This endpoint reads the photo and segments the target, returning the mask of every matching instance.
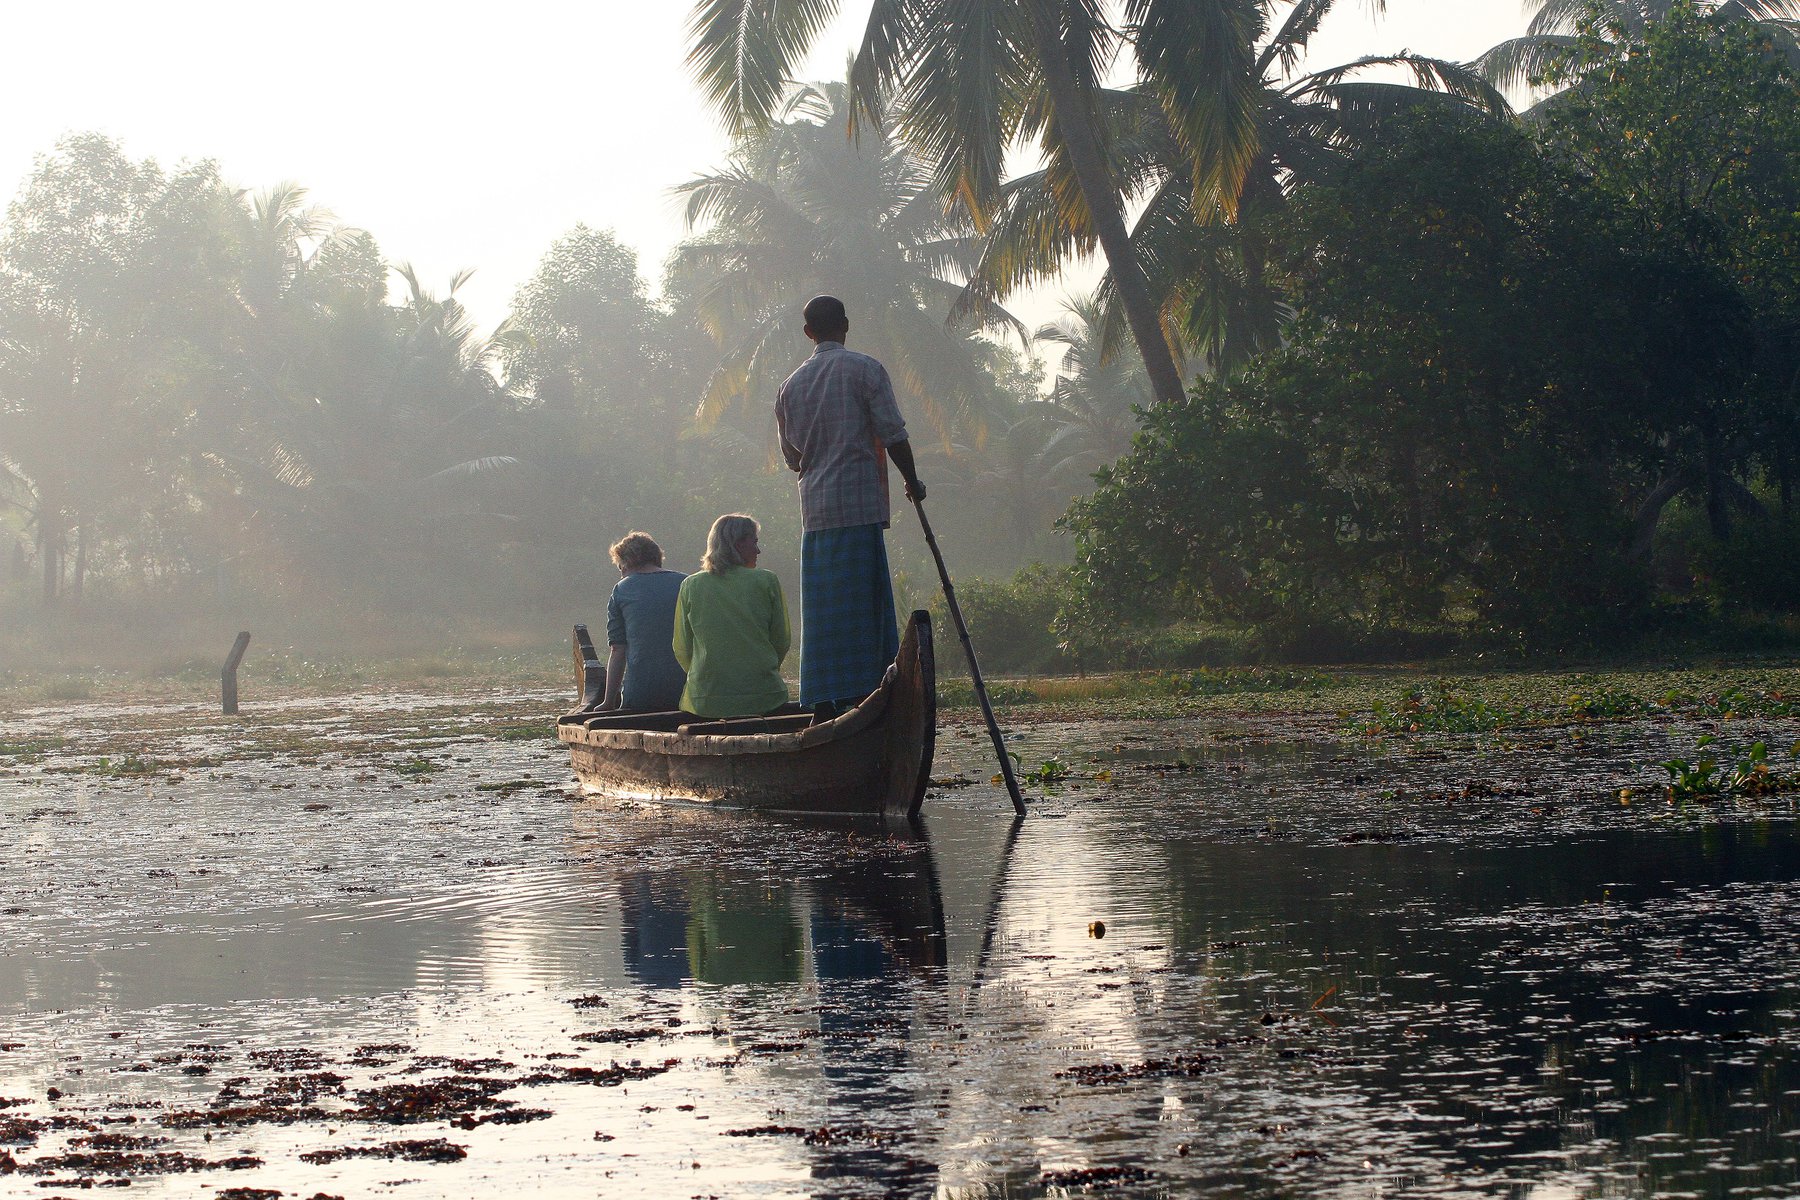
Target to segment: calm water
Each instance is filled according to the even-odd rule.
[[[1077,772],[1017,827],[974,738],[953,730],[937,773],[971,782],[933,790],[920,828],[801,825],[719,813],[617,807],[576,794],[554,742],[492,740],[423,701],[368,700],[228,722],[182,711],[29,713],[7,737],[62,730],[70,743],[0,772],[0,1146],[0,1194],[45,1196],[128,1176],[131,1194],[403,1195],[707,1196],[1037,1196],[1100,1188],[1119,1195],[1636,1197],[1793,1195],[1800,1190],[1800,829],[1789,801],[1698,813],[1616,796],[1695,731],[1663,726],[1495,749],[1244,742],[1218,723],[1084,724],[1016,731],[1028,768],[1055,752]],[[129,749],[166,767],[144,778],[64,772]],[[415,1144],[397,1158],[336,1155],[399,1141]]]

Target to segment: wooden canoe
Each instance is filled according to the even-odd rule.
[[[918,812],[928,785],[935,744],[935,664],[929,614],[919,610],[910,617],[897,656],[879,687],[857,706],[829,722],[812,726],[810,714],[792,705],[763,717],[714,722],[688,713],[596,714],[581,708],[559,719],[558,738],[569,746],[573,768],[586,789],[611,797],[800,813],[856,813],[908,817]],[[595,699],[594,679],[605,674],[584,627],[576,626],[577,680],[586,706]]]

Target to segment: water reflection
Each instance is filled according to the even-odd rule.
[[[945,966],[942,899],[923,822],[889,828],[869,827],[891,839],[879,860],[825,863],[804,883],[745,876],[740,866],[730,862],[691,867],[673,875],[649,870],[625,870],[618,875],[624,965],[633,980],[654,987],[677,988],[690,983],[716,986],[878,978],[895,970],[920,970]]]
[[[1344,840],[1366,826],[1270,837],[1266,812],[1316,801],[1331,768],[1287,750],[1218,775],[1140,772],[1099,800],[1065,796],[1020,825],[980,788],[935,795],[920,827],[800,824],[715,813],[621,808],[542,788],[497,807],[480,793],[402,804],[376,789],[329,791],[325,813],[216,785],[129,807],[72,787],[29,824],[33,856],[0,863],[21,880],[0,946],[0,1096],[30,1099],[7,1113],[106,1112],[113,1101],[204,1108],[228,1076],[271,1077],[257,1051],[305,1046],[356,1087],[478,1068],[517,1082],[507,1096],[554,1114],[519,1126],[421,1127],[469,1146],[467,1161],[420,1168],[417,1194],[468,1195],[504,1187],[586,1196],[629,1175],[646,1195],[747,1194],[1017,1196],[1112,1184],[1128,1194],[1646,1196],[1793,1195],[1798,1182],[1800,838],[1788,820],[1388,841]],[[383,1177],[299,1163],[325,1132],[299,1125],[215,1133],[256,1144],[270,1164],[247,1182],[308,1194],[354,1191]],[[184,1074],[191,1043],[219,1046],[216,1075]],[[612,1069],[637,1072],[623,1087],[593,1083]],[[372,1067],[366,1045],[403,1045]],[[55,1144],[10,1147],[22,1162]]]

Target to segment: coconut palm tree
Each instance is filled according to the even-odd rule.
[[[875,0],[853,68],[854,129],[883,124],[890,102],[900,134],[934,166],[937,187],[957,202],[978,230],[985,227],[1000,201],[1004,154],[1016,142],[1042,140],[1065,162],[1075,189],[1068,202],[1083,207],[1087,227],[1106,253],[1122,303],[1160,400],[1174,402],[1182,395],[1181,378],[1129,240],[1119,188],[1109,168],[1093,108],[1102,70],[1127,42],[1140,72],[1155,89],[1190,157],[1194,190],[1232,209],[1254,148],[1256,96],[1250,74],[1257,8],[1250,0],[1125,0],[1117,25],[1091,0],[1017,0],[979,5],[956,0]],[[837,0],[699,0],[690,24],[690,67],[730,129],[764,127],[778,112],[794,70],[837,8]]]
[[[301,548],[360,565],[371,551],[414,530],[429,530],[480,516],[479,499],[467,490],[472,481],[517,465],[517,458],[496,451],[511,404],[496,372],[513,332],[506,325],[482,337],[454,294],[469,275],[459,272],[442,298],[429,292],[410,265],[394,268],[409,290],[405,305],[337,304],[323,311],[293,369],[276,380],[273,390],[254,390],[237,444],[211,453],[278,528],[268,531],[298,539]]]
[[[1213,367],[1229,368],[1279,341],[1287,309],[1268,274],[1265,224],[1297,187],[1324,177],[1397,115],[1427,105],[1461,105],[1499,116],[1510,111],[1499,92],[1464,66],[1408,52],[1371,56],[1325,69],[1302,71],[1299,65],[1333,0],[1301,0],[1290,5],[1265,0],[1258,4],[1258,42],[1253,69],[1259,92],[1254,147],[1233,204],[1192,188],[1188,150],[1155,89],[1143,84],[1098,93],[1111,172],[1131,199],[1144,205],[1130,237],[1170,344],[1197,349]],[[1067,165],[1050,152],[1043,167],[1007,182],[984,257],[963,304],[973,312],[1030,281],[1057,273],[1075,256],[1092,251],[1099,243],[1071,189]],[[1097,328],[1103,352],[1110,355],[1129,328],[1115,277],[1110,270],[1101,285]],[[1410,83],[1369,76],[1397,69],[1410,73]]]
[[[937,165],[938,182],[981,230],[997,219],[1010,198],[1001,176],[1005,151],[1014,144],[1037,141],[1047,161],[1040,187],[1054,226],[1036,247],[1059,261],[1074,249],[1101,249],[1108,265],[1108,288],[1118,320],[1136,342],[1158,401],[1172,402],[1182,394],[1166,288],[1159,287],[1157,263],[1124,223],[1126,204],[1176,180],[1184,193],[1178,225],[1233,219],[1285,166],[1269,145],[1282,109],[1329,141],[1331,108],[1393,101],[1386,84],[1347,82],[1347,73],[1389,63],[1410,67],[1424,84],[1493,103],[1498,99],[1465,69],[1408,54],[1369,59],[1332,72],[1294,78],[1301,52],[1333,5],[1332,0],[1037,0],[973,5],[957,0],[875,0],[852,74],[857,114],[876,118],[890,102],[902,135]],[[835,0],[701,0],[692,19],[690,65],[728,125],[766,122],[792,68],[836,8]],[[1119,160],[1109,134],[1117,98],[1101,86],[1102,76],[1120,52],[1127,55],[1140,103],[1158,112],[1158,137],[1172,144],[1149,181]],[[1211,245],[1215,274],[1235,256],[1248,299],[1258,299],[1259,247]],[[977,312],[994,297],[977,292],[965,311]]]
[[[1064,347],[1050,399],[1054,419],[1073,432],[1071,453],[1089,472],[1116,459],[1128,449],[1138,426],[1137,410],[1151,406],[1154,399],[1136,355],[1124,348],[1110,355],[1104,353],[1098,330],[1103,318],[1099,300],[1092,296],[1066,301],[1064,317],[1037,330],[1036,339]]]
[[[318,206],[306,206],[307,189],[290,180],[258,193],[252,198],[244,218],[244,261],[238,284],[240,300],[251,314],[267,319],[283,301],[301,291],[310,271],[331,244],[353,237],[356,232],[338,224],[330,212]]]
[[[1800,0],[1529,0],[1526,8],[1535,10],[1525,35],[1498,44],[1475,61],[1474,68],[1497,87],[1514,90],[1543,85],[1558,86],[1572,81],[1555,79],[1559,69],[1579,48],[1584,24],[1590,24],[1623,53],[1624,44],[1641,38],[1651,24],[1667,18],[1679,4],[1693,3],[1716,24],[1752,21],[1767,33],[1793,64],[1800,65]]]
[[[866,127],[854,142],[843,136],[851,90],[846,82],[804,87],[791,93],[771,124],[742,135],[728,167],[680,185],[689,226],[704,231],[678,249],[672,265],[672,284],[723,352],[698,408],[701,425],[710,428],[737,400],[768,397],[805,354],[796,319],[809,296],[828,291],[846,301],[856,344],[887,364],[904,409],[923,413],[946,442],[963,426],[979,428],[994,387],[983,366],[994,347],[975,336],[971,323],[948,327],[945,320],[962,289],[958,280],[980,257],[977,238],[943,212],[928,166],[882,127]]]
[[[1084,491],[1097,464],[1083,443],[1083,428],[1063,420],[1052,404],[1039,402],[1025,405],[989,443],[973,475],[973,493],[992,507],[987,510],[1004,516],[1018,547],[1032,546],[1051,532],[1056,516],[1068,508],[1073,497]]]

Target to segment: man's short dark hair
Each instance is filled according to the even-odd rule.
[[[849,323],[846,308],[841,300],[831,295],[819,295],[808,301],[803,311],[806,324],[816,333],[823,334],[848,331]]]

